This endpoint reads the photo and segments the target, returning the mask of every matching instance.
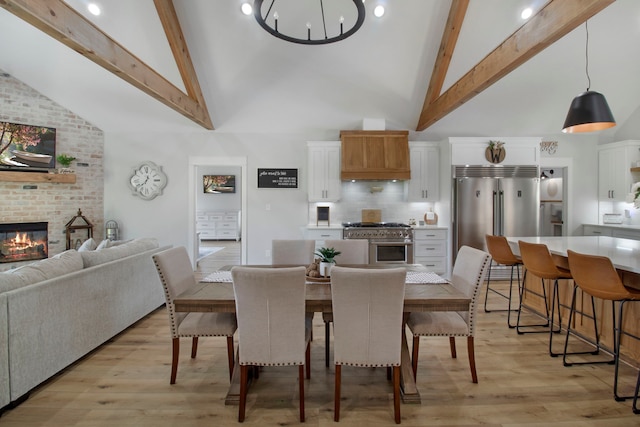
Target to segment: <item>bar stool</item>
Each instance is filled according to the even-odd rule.
[[[520,253],[525,269],[523,281],[520,291],[520,302],[517,320],[516,329],[519,334],[525,333],[519,329],[523,327],[540,326],[549,327],[549,352],[550,356],[555,357],[563,353],[554,353],[552,348],[553,334],[561,332],[562,324],[560,310],[560,304],[558,288],[558,280],[571,280],[572,276],[569,270],[556,266],[546,245],[519,241],[519,245]],[[520,325],[520,317],[522,310],[522,306],[525,289],[526,276],[529,271],[533,274],[541,278],[542,294],[533,293],[544,298],[547,323],[544,324],[530,325]],[[552,303],[550,316],[546,295],[544,280],[554,280],[552,291],[551,301]],[[558,315],[558,328],[554,330],[554,316],[556,309],[556,304]],[[530,332],[547,332],[545,331],[535,330]]]
[[[492,258],[491,264],[497,264],[511,267],[510,283],[508,296],[490,287],[491,273],[491,265],[488,271],[487,283],[484,307],[484,311],[488,313],[492,311],[508,311],[507,322],[510,328],[514,328],[510,321],[510,315],[512,311],[517,311],[517,309],[511,309],[512,294],[514,267],[517,272],[518,292],[520,292],[521,283],[520,278],[520,268],[522,261],[513,254],[506,237],[486,234],[486,240],[487,248]],[[487,301],[490,290],[495,293],[508,300],[508,309],[490,310],[487,309]]]
[[[610,259],[606,257],[582,254],[568,250],[568,256],[569,266],[575,278],[575,285],[585,293],[593,297],[612,302],[612,311],[614,339],[614,362],[615,366],[614,379],[614,400],[621,401],[634,396],[634,412],[636,411],[635,404],[636,399],[634,395],[626,396],[618,396],[618,380],[620,353],[620,343],[622,332],[623,310],[626,302],[633,301],[640,301],[640,291],[625,287]],[[570,313],[575,311],[575,292]],[[615,306],[617,301],[619,305],[617,320]],[[565,341],[565,350],[567,347],[569,333]],[[636,385],[636,396],[638,390]]]

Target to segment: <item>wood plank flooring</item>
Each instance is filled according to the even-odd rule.
[[[631,401],[615,402],[612,395],[613,366],[597,365],[563,367],[561,359],[552,358],[547,355],[548,334],[517,335],[514,330],[506,327],[506,312],[485,313],[480,306],[476,339],[476,355],[479,383],[472,385],[466,352],[466,340],[458,339],[458,359],[450,359],[447,338],[422,339],[417,383],[422,397],[422,404],[401,404],[402,424],[409,426],[547,426],[623,426],[640,425],[640,417],[632,414]],[[228,382],[225,340],[216,338],[201,339],[197,359],[189,359],[190,342],[183,339],[176,385],[169,385],[171,347],[166,310],[160,308],[32,392],[25,402],[1,414],[1,427],[58,426],[201,426],[237,424],[237,407],[224,405]],[[340,426],[374,426],[393,425],[392,390],[384,369],[344,369]],[[297,370],[293,368],[263,369],[259,380],[250,387],[245,424],[258,426],[298,424]],[[324,327],[320,315],[315,316],[312,349],[312,377],[306,384],[306,426],[333,426],[333,391],[334,369],[324,366]],[[224,242],[227,248],[200,261],[197,274],[205,275],[222,265],[238,263],[240,243]],[[622,386],[631,392],[636,380],[636,370],[625,365],[622,370]],[[490,307],[498,307],[506,303],[500,297],[490,295]]]

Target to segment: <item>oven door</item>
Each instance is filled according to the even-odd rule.
[[[413,242],[374,242],[370,242],[370,252],[369,256],[370,264],[392,263],[407,264],[413,264],[414,260],[413,255]]]

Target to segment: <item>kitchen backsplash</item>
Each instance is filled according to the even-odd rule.
[[[316,224],[316,206],[330,206],[330,225],[339,225],[343,222],[361,221],[361,209],[382,209],[382,222],[397,222],[408,223],[410,219],[423,220],[424,214],[431,209],[438,214],[438,203],[411,203],[407,201],[408,187],[408,182],[376,181],[359,181],[355,182],[343,182],[340,202],[333,203],[309,203],[309,224]],[[437,225],[445,225],[441,223]]]

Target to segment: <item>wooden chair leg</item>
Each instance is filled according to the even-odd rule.
[[[172,362],[171,369],[170,384],[175,384],[176,380],[177,373],[177,369],[179,357],[179,349],[180,345],[179,338],[172,338]]]
[[[301,365],[299,365],[299,396],[300,403],[299,401],[300,411],[300,422],[304,422],[305,421],[305,417],[304,394],[304,367]]]
[[[340,400],[341,378],[341,365],[335,364],[335,380],[334,403],[334,421],[337,422],[339,421],[340,413]]]
[[[417,375],[417,370],[419,351],[419,345],[420,337],[418,336],[414,336],[413,340],[412,361],[412,371],[413,369],[414,380],[416,379]]]
[[[472,382],[474,383],[478,383],[475,360],[474,341],[474,337],[472,336],[467,337],[468,354],[470,367],[472,378]]]
[[[249,365],[241,365],[240,368],[241,375],[240,376],[240,396],[238,416],[238,422],[243,422],[245,418],[246,400],[247,395],[248,379],[248,373]]]
[[[234,341],[233,336],[228,336],[227,339],[228,364],[229,368],[229,374],[230,382],[232,379],[234,365],[234,361],[235,357],[234,352]]]
[[[395,424],[401,424],[400,403],[400,366],[393,366],[393,388],[394,404],[394,408]]]
[[[455,337],[451,336],[452,337],[449,337],[450,346],[451,356],[453,358],[457,358],[457,354],[455,341]]]
[[[192,343],[191,358],[195,358],[197,353],[198,343],[198,337],[193,337],[192,339]]]
[[[310,375],[311,371],[310,366],[310,343],[308,343],[306,349],[305,354],[305,358],[306,378],[309,379],[310,379]]]

